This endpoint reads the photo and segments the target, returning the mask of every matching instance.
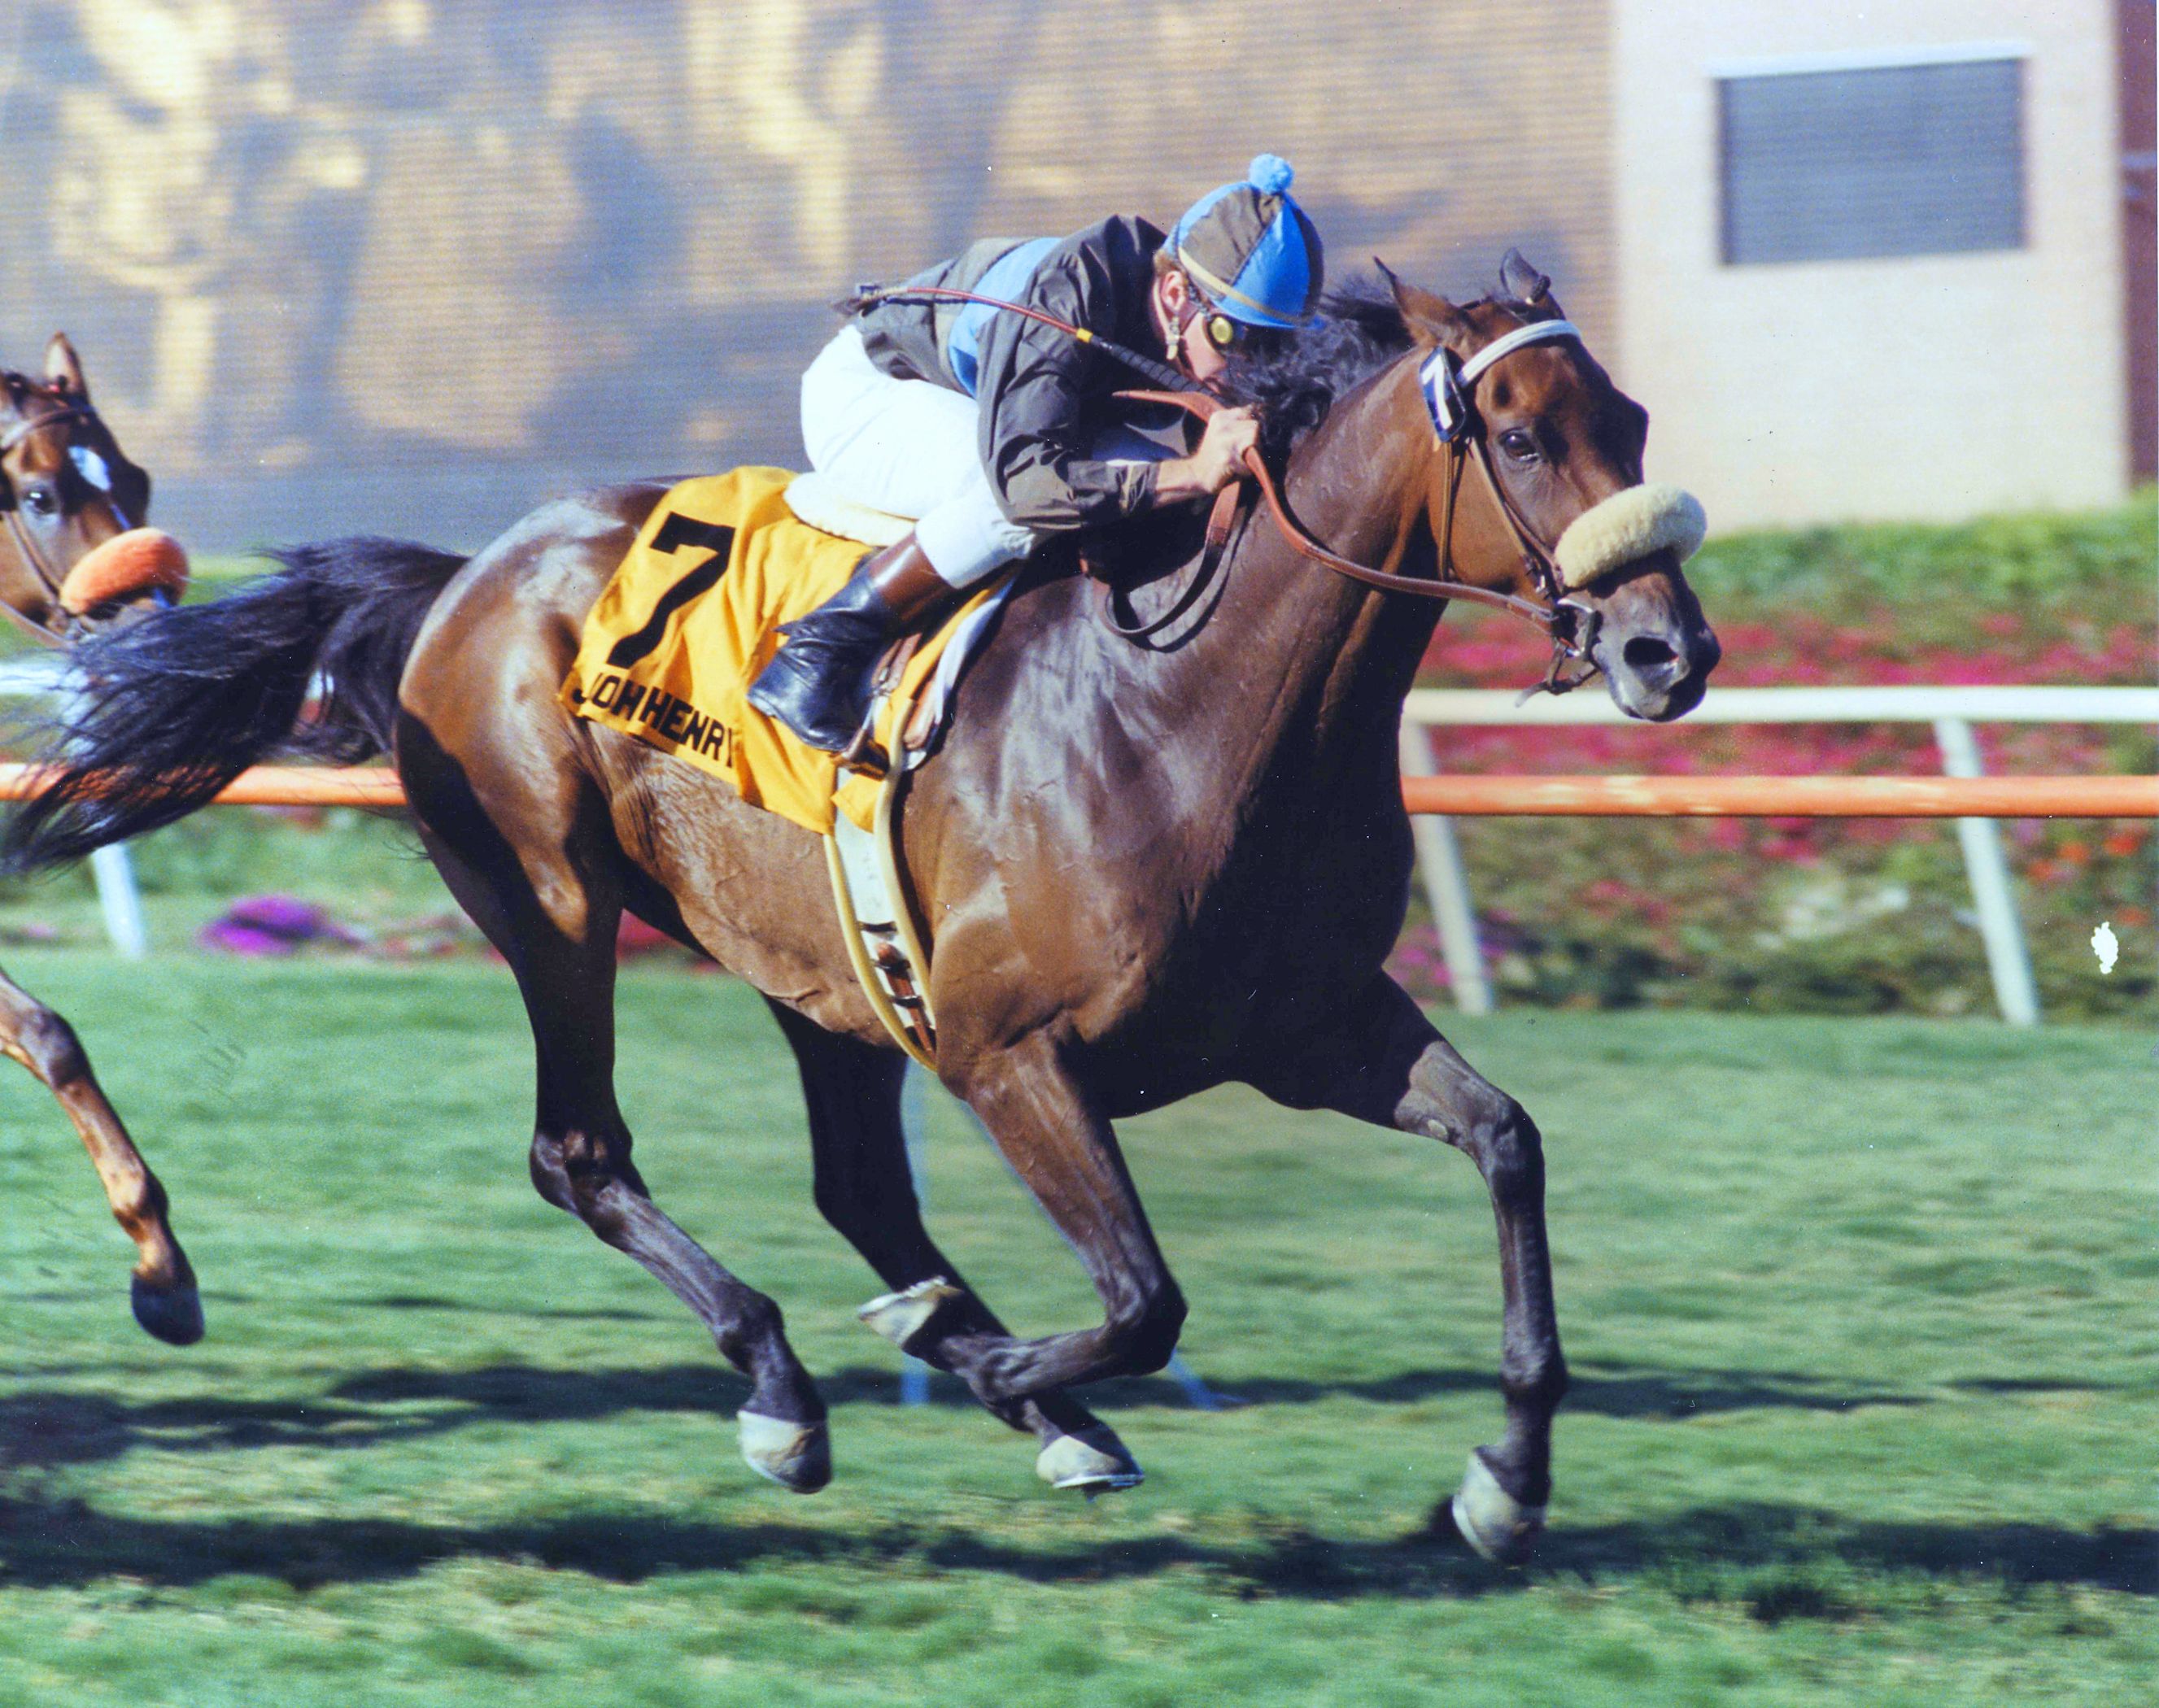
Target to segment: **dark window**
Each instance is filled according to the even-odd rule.
[[[2021,247],[2024,240],[2020,60],[2006,59],[1720,79],[1722,260],[1732,264],[1947,253]]]

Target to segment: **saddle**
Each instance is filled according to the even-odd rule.
[[[743,799],[823,836],[840,815],[867,830],[884,764],[865,764],[843,776],[834,755],[810,748],[747,702],[746,688],[779,647],[781,627],[814,609],[845,582],[860,557],[896,519],[818,511],[822,525],[803,520],[786,496],[797,478],[787,470],[750,467],[676,484],[654,509],[591,611],[558,697],[572,714],[619,731],[730,783]],[[981,589],[931,634],[910,640],[879,667],[883,696],[871,726],[877,748],[909,769],[932,749],[949,710],[952,685],[1007,590],[1002,583]]]
[[[935,1068],[935,1027],[928,996],[929,956],[901,873],[895,821],[905,777],[935,748],[948,725],[958,680],[1013,587],[1011,575],[988,583],[932,630],[902,637],[878,665],[865,735],[843,759],[808,746],[748,702],[746,688],[779,647],[780,627],[813,609],[843,584],[863,551],[901,538],[913,522],[852,503],[819,477],[754,466],[676,484],[653,510],[587,619],[577,655],[558,693],[566,709],[728,781],[744,801],[778,813],[823,839],[837,910],[859,981],[892,1036],[917,1060]],[[1181,619],[1194,607],[1236,518],[1235,488],[1228,489],[1204,530],[1190,512],[1138,518],[1071,548],[1100,589],[1100,615],[1117,631],[1143,641]],[[1183,577],[1164,614],[1129,626],[1120,619],[1105,565],[1113,562],[1124,589]]]
[[[905,775],[934,749],[947,722],[959,675],[1009,592],[1009,577],[981,588],[930,634],[904,638],[881,662],[864,753],[847,769],[748,703],[746,688],[780,645],[779,627],[815,608],[845,582],[863,552],[913,525],[853,505],[788,471],[751,467],[679,483],[656,505],[586,619],[577,654],[558,693],[571,714],[615,730],[730,783],[745,802],[779,814],[822,838],[844,934],[864,990],[893,1036],[916,1058],[934,1066],[935,1029],[927,997],[928,952],[903,901],[893,825]]]

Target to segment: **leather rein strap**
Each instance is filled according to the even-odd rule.
[[[1500,609],[1535,625],[1550,636],[1554,649],[1551,669],[1534,691],[1565,692],[1596,672],[1563,674],[1564,665],[1587,658],[1596,621],[1594,610],[1570,597],[1550,552],[1535,538],[1496,479],[1471,403],[1476,380],[1504,356],[1528,344],[1580,335],[1571,323],[1558,319],[1529,323],[1500,336],[1458,365],[1443,349],[1428,358],[1422,379],[1436,434],[1449,456],[1437,578],[1405,577],[1342,558],[1314,539],[1290,515],[1271,474],[1256,449],[1246,452],[1242,463],[1257,483],[1280,534],[1299,554],[1344,576],[1380,589],[1422,598],[1463,600]],[[1067,334],[1169,389],[1120,392],[1124,398],[1172,405],[1205,422],[1228,406],[1178,370],[1031,306],[952,287],[867,285],[838,306],[852,315],[885,302],[957,301],[1015,313]],[[1475,463],[1489,492],[1518,546],[1526,572],[1545,597],[1542,603],[1460,582],[1452,577],[1452,531],[1463,455]],[[1233,485],[1217,498],[1197,572],[1168,613],[1149,623],[1131,627],[1118,622],[1105,599],[1105,619],[1121,636],[1143,642],[1191,610],[1209,582],[1239,513]]]
[[[1232,481],[1215,494],[1196,570],[1187,579],[1185,587],[1166,613],[1150,621],[1127,625],[1116,613],[1111,577],[1095,566],[1082,546],[1080,556],[1082,570],[1095,581],[1099,593],[1100,619],[1122,639],[1143,644],[1176,624],[1193,608],[1209,585],[1242,512],[1242,484]]]
[[[1246,452],[1243,464],[1256,482],[1280,535],[1301,555],[1344,576],[1382,589],[1421,598],[1466,600],[1505,611],[1550,632],[1560,623],[1557,600],[1550,606],[1444,577],[1451,562],[1451,541],[1442,541],[1442,578],[1406,577],[1366,566],[1336,554],[1310,536],[1289,513],[1271,470],[1256,449]],[[1479,437],[1468,436],[1472,455],[1524,553],[1525,561],[1548,570],[1548,557],[1527,536],[1518,517],[1499,491]],[[1178,406],[1204,422],[1229,406],[1206,394],[1132,391],[1118,393],[1121,398]],[[1459,483],[1462,441],[1446,441],[1451,459],[1447,478],[1446,531],[1451,537],[1454,495]],[[1551,587],[1557,585],[1555,572],[1535,577]]]

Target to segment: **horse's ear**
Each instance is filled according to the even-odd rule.
[[[48,382],[55,389],[86,399],[87,391],[78,355],[65,333],[56,332],[49,342],[45,354],[45,374]]]
[[[1412,339],[1421,347],[1453,344],[1468,335],[1472,330],[1468,318],[1447,299],[1403,282],[1375,256],[1374,263],[1386,282]]]
[[[1501,261],[1500,276],[1502,291],[1517,307],[1529,310],[1548,309],[1556,315],[1559,311],[1556,300],[1550,295],[1551,279],[1530,263],[1517,248],[1509,248]]]

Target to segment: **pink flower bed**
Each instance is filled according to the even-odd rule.
[[[1571,1002],[1675,1002],[1986,1012],[1992,1001],[1953,826],[1928,820],[1789,819],[1706,820],[1464,820],[1459,827],[1489,962],[1516,998]],[[2151,622],[2033,620],[2015,611],[1975,613],[1964,645],[1914,642],[1912,622],[1886,610],[1875,621],[1831,623],[1808,614],[1720,620],[1720,686],[2149,684],[2159,670]],[[2150,824],[2058,820],[2004,825],[2046,1001],[2056,1012],[2118,1012],[2151,995],[2153,835]],[[1435,731],[1434,757],[1443,772],[1940,774],[1941,760],[1929,724],[1688,725]],[[2144,727],[1997,725],[1975,730],[1987,769],[2003,774],[2142,773],[2159,769],[2152,733]],[[1535,633],[1500,620],[1452,613],[1434,639],[1421,680],[1432,686],[1518,689],[1541,675],[1546,656]],[[1392,963],[1409,987],[1437,998],[1447,984],[1430,925],[1419,914]],[[2102,917],[2125,935],[2124,970],[2098,985],[2084,939]]]

